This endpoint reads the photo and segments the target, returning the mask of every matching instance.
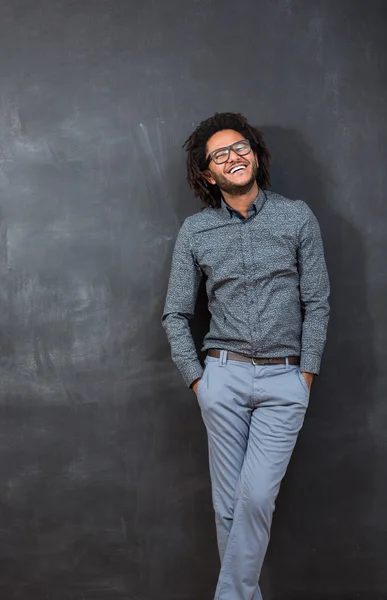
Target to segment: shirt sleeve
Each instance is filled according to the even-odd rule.
[[[202,277],[202,273],[195,259],[191,249],[190,236],[185,222],[179,232],[174,248],[169,282],[162,321],[163,326],[166,332],[171,348],[172,359],[180,371],[187,385],[190,386],[194,380],[202,377],[203,369],[199,360],[190,327],[190,322],[193,318],[199,285]]]
[[[328,300],[330,291],[329,281],[324,254],[323,244],[319,224],[314,214],[306,204],[302,201],[302,223],[299,231],[298,250],[298,265],[300,280],[300,296],[303,318],[300,367],[301,371],[319,374],[321,360],[326,340],[327,329],[329,316],[329,304]]]

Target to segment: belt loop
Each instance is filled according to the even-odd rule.
[[[228,353],[226,350],[222,350],[220,351],[219,360],[219,366],[225,366],[227,363],[227,357]]]
[[[290,358],[286,357],[285,358],[286,369],[288,369],[289,365],[289,359]]]

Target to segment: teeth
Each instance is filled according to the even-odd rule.
[[[241,169],[245,169],[246,167],[244,165],[240,165],[236,167],[232,169],[231,169],[230,173],[232,173],[232,174],[236,172]]]

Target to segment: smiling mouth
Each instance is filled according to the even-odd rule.
[[[228,172],[228,174],[232,174],[233,175],[236,173],[242,172],[242,171],[246,170],[247,166],[248,165],[244,165],[240,164],[231,168]]]

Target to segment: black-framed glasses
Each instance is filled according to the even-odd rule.
[[[208,157],[206,162],[208,167],[209,163],[213,160],[215,164],[222,164],[228,161],[230,154],[231,149],[239,156],[243,156],[248,154],[251,150],[251,146],[249,140],[245,139],[236,142],[228,146],[217,149],[211,152]]]

